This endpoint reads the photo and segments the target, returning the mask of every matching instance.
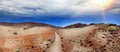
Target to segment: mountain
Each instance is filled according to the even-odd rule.
[[[37,26],[46,27],[55,27],[57,26],[49,25],[51,24],[39,23],[31,22],[27,22],[15,23],[4,22],[0,22],[0,25],[7,26],[26,26],[33,27]]]
[[[87,24],[77,23],[75,24],[69,25],[64,28],[81,28],[87,26]]]

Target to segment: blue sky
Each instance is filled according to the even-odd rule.
[[[97,3],[98,1],[99,0],[62,0],[64,1],[58,0],[50,0],[52,1],[46,0],[34,0],[36,1],[32,0],[0,0],[1,4],[0,2],[0,22],[11,22],[15,23],[24,22],[31,22],[44,23],[53,25],[58,26],[65,26],[70,24],[79,23],[83,23],[87,24],[94,23],[110,23],[119,24],[120,26],[120,0],[113,0],[99,1],[100,2],[102,3],[102,7],[99,6],[101,5]]]

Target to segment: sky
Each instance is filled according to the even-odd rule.
[[[120,0],[0,0],[0,22],[10,22],[14,23],[25,22],[32,22],[43,23],[50,24],[56,26],[65,26],[76,23],[83,23],[87,24],[94,23],[112,23],[120,25]]]

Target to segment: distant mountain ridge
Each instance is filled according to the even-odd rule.
[[[83,27],[88,26],[87,24],[77,23],[75,24],[69,25],[64,28],[79,28]]]
[[[7,26],[24,26],[25,25],[31,27],[40,26],[45,27],[49,27],[62,28],[80,28],[91,25],[100,25],[105,23],[101,23],[95,24],[93,23],[89,24],[77,23],[65,26],[66,27],[60,27],[48,24],[42,23],[30,22],[23,22],[17,23],[5,22],[0,22],[0,25]],[[107,25],[114,26],[118,26],[120,25],[114,24],[108,24]]]
[[[57,27],[55,26],[43,23],[30,22],[26,22],[14,23],[4,22],[0,22],[0,25],[7,26],[23,26],[24,25],[32,27],[37,26],[42,26],[53,27]]]

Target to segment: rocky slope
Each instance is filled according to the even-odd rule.
[[[75,24],[69,25],[63,28],[81,28],[87,26],[87,24],[77,23]]]
[[[0,52],[120,52],[120,27],[116,25],[106,24],[99,24],[87,25],[77,24],[70,26],[68,26],[64,28],[57,27],[50,25],[45,24],[31,23],[20,23],[16,24],[10,23],[0,23]]]

